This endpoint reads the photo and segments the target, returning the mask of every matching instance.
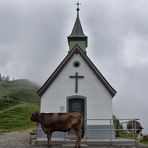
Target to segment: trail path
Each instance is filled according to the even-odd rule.
[[[15,105],[7,108],[0,111],[0,113],[5,113],[3,112],[8,111],[20,106],[20,104],[16,105]]]

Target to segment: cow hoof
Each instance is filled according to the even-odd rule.
[[[49,148],[53,146],[52,145],[48,145]]]

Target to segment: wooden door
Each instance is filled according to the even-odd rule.
[[[85,119],[85,100],[80,98],[71,98],[70,100],[69,98],[68,105],[68,112],[79,112],[83,113]],[[68,133],[69,136],[73,138],[74,134],[73,130],[70,130]]]
[[[81,113],[85,114],[85,106],[84,99],[76,98],[71,98],[73,99],[69,99],[68,112],[81,112]]]

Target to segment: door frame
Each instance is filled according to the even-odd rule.
[[[87,124],[87,119],[86,121],[87,117],[87,98],[85,96],[77,95],[71,95],[73,96],[68,96],[67,98],[66,105],[66,109],[68,113],[69,111],[69,100],[74,99],[78,98],[76,99],[82,99],[84,102],[84,135],[85,133],[85,128]]]

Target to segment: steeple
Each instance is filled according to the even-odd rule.
[[[76,8],[77,12],[77,16],[71,33],[67,38],[68,38],[69,50],[72,50],[73,48],[76,44],[79,45],[82,50],[86,52],[87,42],[87,37],[83,32],[83,31],[79,17],[79,9],[80,11],[79,7],[80,3],[79,2],[75,5],[77,5],[77,10]]]

